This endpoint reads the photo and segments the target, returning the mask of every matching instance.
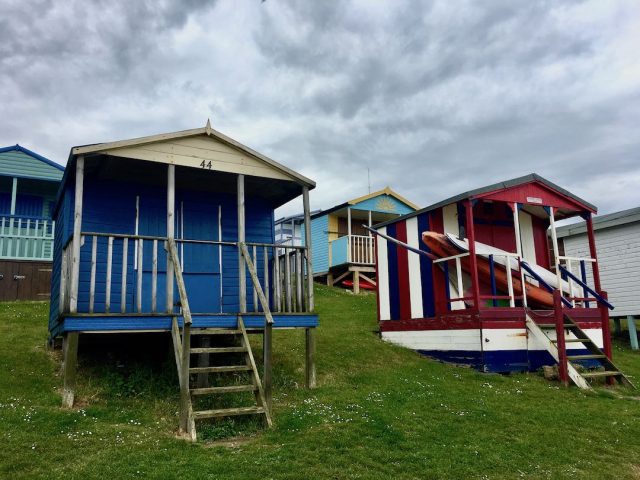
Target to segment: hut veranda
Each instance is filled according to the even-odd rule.
[[[213,129],[208,121],[204,128],[72,148],[54,211],[56,223],[49,325],[50,340],[63,337],[64,373],[63,405],[73,406],[78,343],[83,335],[134,332],[171,332],[180,384],[180,430],[195,440],[195,420],[237,415],[261,415],[267,425],[271,424],[271,328],[306,329],[306,386],[315,385],[315,329],[319,324],[314,308],[311,256],[311,235],[307,232],[304,246],[275,246],[274,209],[302,195],[306,227],[310,226],[309,191],[316,183]],[[264,372],[258,372],[247,334],[262,334],[264,345]],[[220,409],[213,399],[244,392],[252,404]],[[243,384],[225,385],[224,375],[246,374]]]

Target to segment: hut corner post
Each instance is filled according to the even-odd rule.
[[[82,217],[84,172],[84,156],[79,156],[76,161],[76,174],[74,208],[74,218],[72,244],[72,257],[70,289],[70,313],[77,313],[79,282],[80,251],[81,245]],[[64,381],[62,404],[66,407],[72,407],[74,402],[78,344],[79,338],[79,332],[68,332],[64,335],[63,342],[63,350],[64,354],[63,363],[63,383]]]
[[[167,176],[167,223],[166,227],[167,235],[167,239],[174,239],[175,200],[175,165],[168,165]],[[174,266],[169,254],[167,260],[166,285],[166,310],[169,314],[173,313],[174,305]]]
[[[312,257],[312,249],[311,226],[309,192],[308,187],[303,186],[303,201],[305,233],[306,260],[307,282],[307,312],[313,312],[315,307],[314,303],[314,299]],[[315,328],[305,328],[305,379],[306,387],[310,389],[316,387],[316,377],[315,354],[316,347]]]
[[[585,216],[588,237],[588,241],[590,257],[595,260],[592,264],[592,271],[595,291],[607,300],[607,293],[602,291],[596,248],[592,214],[588,212]],[[610,329],[608,308],[603,305],[599,305],[601,316],[601,325],[603,337],[604,354],[611,360],[612,358],[612,350]]]
[[[469,199],[466,203],[466,233],[469,245],[469,252],[471,276],[472,290],[474,305],[475,310],[479,311],[480,307],[479,290],[479,285],[476,254],[475,241],[475,235],[473,215],[473,200]],[[465,294],[461,293],[462,297]]]

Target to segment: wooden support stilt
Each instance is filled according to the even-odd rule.
[[[69,408],[73,407],[75,395],[75,391],[77,368],[77,357],[79,337],[79,332],[68,332],[63,339],[63,383],[62,406]]]
[[[633,315],[627,315],[627,325],[630,339],[630,343],[632,350],[638,350],[639,348],[637,331],[636,327],[635,318]]]
[[[353,293],[355,294],[359,294],[360,292],[360,279],[359,272],[354,270],[353,275]]]
[[[263,385],[266,407],[268,412],[272,412],[272,323],[265,322],[263,338]]]
[[[330,273],[327,273],[326,281],[327,285],[328,286],[332,287],[334,284],[334,277],[332,272],[328,272]]]
[[[315,328],[305,328],[305,348],[306,352],[305,359],[305,372],[306,388],[311,389],[316,387],[316,377],[315,354],[316,347],[315,332]]]

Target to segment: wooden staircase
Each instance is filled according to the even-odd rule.
[[[175,268],[174,272],[179,294],[183,320],[182,332],[180,329],[177,315],[172,318],[172,336],[180,387],[180,432],[192,441],[197,441],[195,421],[200,420],[245,415],[262,415],[267,426],[272,426],[269,404],[255,362],[242,316],[238,316],[237,327],[229,328],[202,328],[192,327],[192,318],[185,286],[180,268]],[[244,244],[239,243],[241,254],[245,259],[265,314],[265,350],[271,352],[271,328],[273,321],[269,308],[259,283],[255,267],[252,263]],[[254,398],[252,405],[218,408],[209,408],[223,395],[235,395],[244,392],[252,392]],[[180,265],[174,240],[170,238],[167,242],[167,248],[172,265]],[[230,382],[233,376],[245,376],[243,383],[237,384]],[[209,404],[206,409],[194,410],[194,403],[200,405],[208,400]],[[265,362],[265,372],[270,371],[270,354]],[[192,366],[191,356],[198,356],[198,366]],[[216,385],[210,386],[211,377],[217,377]],[[198,346],[192,347],[192,340],[197,339]],[[225,359],[225,364],[220,364],[219,359]],[[228,360],[235,357],[233,362]]]
[[[561,303],[557,300],[555,310],[554,323],[536,323],[532,317],[527,312],[526,321],[528,332],[546,346],[548,351],[558,364],[558,369],[560,380],[567,384],[569,379],[577,386],[582,389],[592,389],[589,380],[597,378],[606,378],[610,384],[616,382],[620,384],[633,387],[632,383],[595,343],[575,322],[564,310]],[[579,366],[580,361],[596,360],[604,370],[592,370],[584,371]],[[567,355],[567,344],[574,345],[578,347],[582,346],[587,349],[589,354]],[[556,337],[552,339],[547,333],[551,328],[555,329]]]
[[[192,340],[197,337],[201,343],[208,346],[191,347],[190,354],[199,357],[198,367],[189,367],[189,390],[191,403],[205,403],[200,400],[211,400],[223,394],[235,394],[245,392],[253,392],[253,405],[224,408],[197,410],[192,411],[194,420],[198,420],[243,415],[263,415],[266,425],[270,427],[272,423],[266,402],[260,378],[242,318],[238,318],[238,329],[192,328],[190,332]],[[243,376],[241,384],[229,384],[230,377],[237,380]],[[219,359],[225,359],[224,365],[220,365]]]

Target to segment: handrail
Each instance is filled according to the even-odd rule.
[[[611,310],[613,310],[614,306],[599,294],[592,289],[585,283],[568,270],[562,265],[558,265],[558,266],[562,273],[563,277],[569,277],[579,285],[593,296],[596,301],[605,306]]]
[[[433,263],[441,263],[441,262],[453,260],[469,256],[469,252],[464,252],[466,253],[463,253],[447,257],[444,257],[433,260]]]
[[[428,252],[417,249],[411,246],[406,243],[389,236],[378,231],[363,224],[362,226],[366,229],[374,234],[394,243],[408,250],[417,254],[425,256],[431,260],[435,260],[436,258],[434,255]]]
[[[191,312],[186,291],[186,289],[180,266],[180,262],[178,256],[175,241],[172,237],[167,240],[167,247],[171,261],[175,267],[174,269],[177,286],[180,299],[180,305],[181,307],[185,325],[193,323],[192,322]]]
[[[552,294],[555,289],[545,281],[532,269],[528,263],[524,261],[520,261],[521,267],[530,275],[542,285]],[[562,302],[569,308],[573,308],[573,305],[568,300],[561,296]],[[525,290],[525,286],[523,284],[523,294]]]
[[[167,241],[167,237],[159,236],[131,234],[107,233],[103,232],[81,232],[81,236],[96,236],[101,237],[124,238],[135,240],[150,240]],[[186,239],[174,238],[175,243],[181,243],[202,244],[238,247],[238,242],[213,240]],[[244,242],[246,246],[267,247],[272,247],[292,249],[306,250],[306,246],[294,246],[257,242]]]

